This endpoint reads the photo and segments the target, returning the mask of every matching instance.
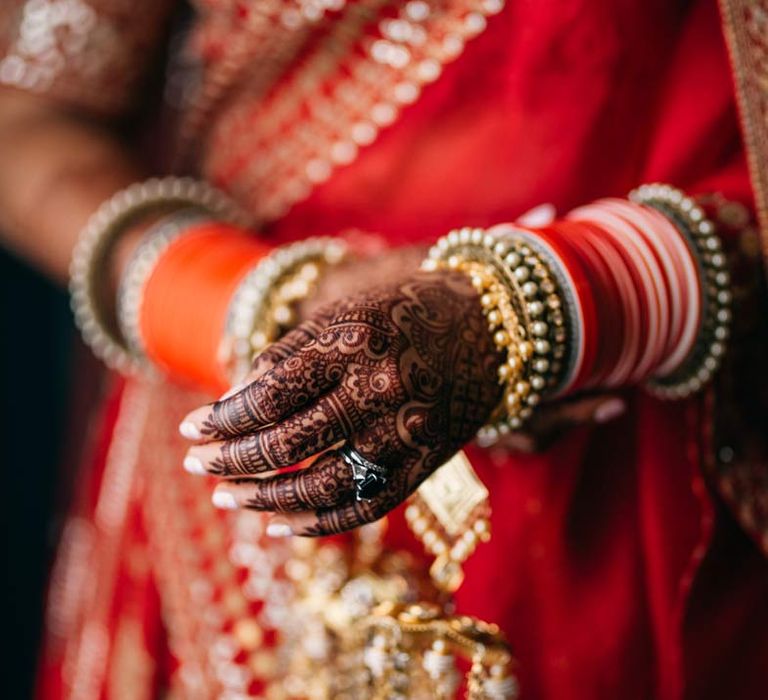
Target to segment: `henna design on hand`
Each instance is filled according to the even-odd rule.
[[[389,469],[385,490],[369,502],[355,500],[350,470],[333,451],[306,470],[231,486],[238,492],[238,503],[259,509],[288,511],[315,510],[311,523],[304,522],[298,534],[322,535],[340,532],[377,519],[404,500],[431,473],[474,436],[502,397],[497,372],[502,357],[495,347],[474,288],[462,273],[444,271],[415,274],[400,282],[366,293],[329,311],[322,330],[306,333],[310,340],[233,397],[215,404],[204,425],[208,435],[226,439],[207,468],[222,475],[239,475],[276,469],[328,448],[346,438],[370,460]]]

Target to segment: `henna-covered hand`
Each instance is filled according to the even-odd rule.
[[[323,310],[272,346],[257,364],[257,379],[216,404],[198,409],[185,419],[183,432],[201,443],[190,449],[184,464],[190,471],[209,472],[228,479],[214,493],[214,501],[222,507],[244,507],[286,513],[279,520],[282,534],[323,535],[348,530],[379,518],[403,501],[418,485],[474,435],[502,397],[496,374],[501,358],[494,345],[475,292],[466,276],[458,272],[418,272],[403,280]],[[389,472],[384,491],[369,501],[357,501],[350,469],[334,448],[346,440],[360,453]],[[319,454],[311,466],[288,472],[278,471]]]

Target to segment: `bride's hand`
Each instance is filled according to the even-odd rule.
[[[419,484],[472,437],[489,416],[502,395],[496,373],[502,357],[495,348],[474,289],[465,275],[453,272],[417,272],[400,281],[323,310],[275,344],[254,365],[258,378],[227,398],[189,414],[182,425],[182,433],[200,443],[190,449],[184,464],[189,471],[208,472],[225,478],[213,495],[218,506],[284,512],[270,530],[274,534],[323,535],[345,531],[379,518],[403,501]],[[344,441],[360,454],[386,470],[387,480],[381,491],[369,500],[358,500],[351,469],[335,448]],[[306,468],[283,473],[279,470],[321,453],[320,457]]]

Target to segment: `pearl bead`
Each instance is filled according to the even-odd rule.
[[[520,266],[514,269],[514,275],[518,281],[522,282],[526,281],[530,276],[530,270],[526,267]]]
[[[510,342],[510,337],[508,333],[504,330],[499,330],[494,333],[493,337],[495,345],[502,347],[506,347]]]
[[[717,313],[717,320],[722,323],[728,323],[731,318],[731,311],[728,309],[720,309]]]
[[[546,323],[541,321],[535,321],[531,326],[531,331],[534,336],[544,336],[548,331],[548,327]]]
[[[530,385],[527,381],[521,380],[515,384],[515,392],[519,395],[524,397],[528,395],[530,391]]]
[[[543,339],[535,340],[534,347],[537,354],[546,354],[551,351],[551,346],[548,341]]]
[[[537,316],[543,313],[544,309],[543,303],[539,301],[535,301],[528,303],[527,307],[529,313],[533,316]]]
[[[724,286],[730,283],[730,274],[726,271],[720,271],[715,274],[715,282],[719,285]]]
[[[538,292],[538,285],[535,283],[530,281],[523,284],[522,289],[523,293],[527,298],[531,298],[535,296]]]
[[[504,260],[505,264],[512,268],[516,268],[520,264],[521,260],[520,256],[516,253],[512,252],[507,255]]]

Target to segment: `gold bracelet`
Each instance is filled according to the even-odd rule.
[[[538,250],[529,233],[511,227],[498,227],[494,234],[477,229],[463,229],[452,232],[436,243],[422,267],[427,270],[441,268],[462,269],[469,273],[484,302],[502,300],[488,308],[495,326],[499,320],[508,325],[515,323],[514,348],[511,354],[501,343],[507,339],[494,328],[494,340],[508,358],[500,369],[500,380],[505,383],[504,403],[492,414],[491,422],[479,430],[477,438],[481,445],[492,445],[500,436],[521,427],[546,392],[556,393],[568,372],[571,364],[569,353],[569,336],[568,307],[565,301],[563,284],[542,251]],[[486,296],[492,285],[495,293]]]

